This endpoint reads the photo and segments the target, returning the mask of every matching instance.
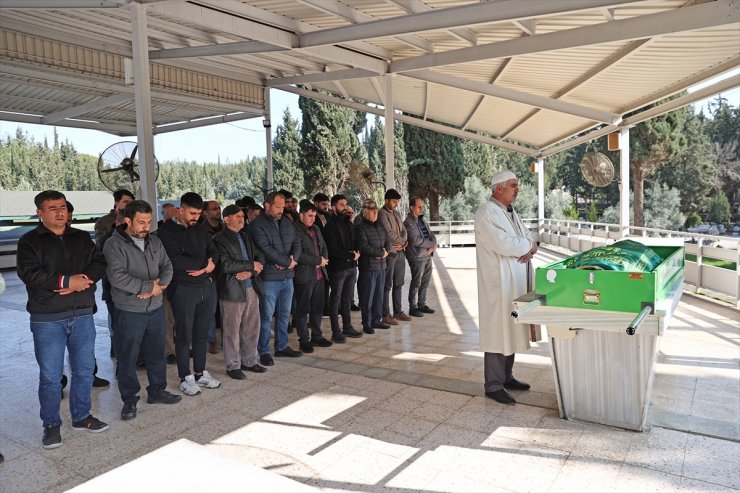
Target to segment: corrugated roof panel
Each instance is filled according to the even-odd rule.
[[[550,142],[564,138],[572,134],[574,130],[590,124],[589,121],[582,118],[548,110],[540,110],[535,116],[529,119],[508,136],[508,138],[537,147],[542,147]]]
[[[502,137],[511,127],[513,123],[519,121],[531,112],[532,108],[526,105],[498,98],[488,96],[484,98],[482,103],[473,116],[468,125],[468,130],[476,130],[485,132],[493,136]]]

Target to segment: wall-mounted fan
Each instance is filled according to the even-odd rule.
[[[99,177],[101,181],[109,190],[114,191],[122,188],[132,190],[135,194],[138,189],[140,178],[138,151],[138,146],[136,142],[127,141],[123,141],[114,144],[105,149],[101,154],[99,158],[97,168]],[[155,157],[154,162],[154,176],[156,181],[159,169],[158,162]]]
[[[603,187],[607,186],[613,181],[615,173],[613,164],[607,156],[599,152],[593,151],[585,153],[580,164],[581,173],[585,180],[594,187]]]

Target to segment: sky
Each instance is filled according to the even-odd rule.
[[[155,155],[159,161],[187,160],[200,163],[220,160],[223,164],[234,163],[252,156],[265,156],[265,137],[261,117],[225,124],[221,124],[173,132],[154,136]],[[56,127],[61,141],[69,140],[79,152],[96,156],[112,144],[125,140],[135,140],[135,137],[121,137],[94,130]],[[275,89],[271,89],[271,119],[274,139],[276,127],[281,123],[284,110],[288,108],[292,116],[300,121],[300,114],[297,95]],[[51,126],[19,123],[0,120],[0,137],[14,134],[19,126],[38,142],[42,142],[46,137],[51,144],[55,127]],[[740,87],[722,94],[734,107],[740,107]],[[716,82],[723,78],[740,76],[740,69],[736,69],[723,77],[712,79],[689,90],[696,90]],[[695,112],[703,111],[708,116],[707,102],[715,97],[694,104]]]

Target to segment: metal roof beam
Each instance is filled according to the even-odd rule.
[[[387,0],[392,4],[396,5],[408,13],[416,13],[416,14],[433,10],[433,9],[420,0]],[[477,43],[478,36],[476,32],[469,28],[465,27],[453,28],[449,29],[450,34],[451,34],[459,39],[468,43],[474,47]]]
[[[740,22],[740,6],[731,0],[717,0],[712,2],[654,14],[531,36],[428,55],[424,55],[391,62],[391,72],[397,73],[482,60],[511,57],[519,55],[559,50],[589,45],[640,39],[725,25]],[[529,1],[522,4],[529,5]]]
[[[432,92],[431,87],[431,83],[425,81],[425,101],[423,119],[427,121],[429,111],[431,107]]]
[[[63,110],[46,115],[42,119],[42,124],[50,124],[68,118],[72,118],[90,112],[131,100],[132,96],[128,94],[114,94],[110,96],[101,98],[76,106],[71,107]]]
[[[466,130],[472,120],[477,113],[483,105],[486,97],[485,95],[481,95],[475,107],[468,116],[465,121],[462,127],[463,130]],[[495,73],[491,79],[489,84],[493,85],[503,74],[512,63],[512,59],[508,57]]]
[[[518,0],[505,0],[497,3],[495,7],[485,3],[481,3],[443,9],[435,9],[431,11],[349,26],[321,30],[301,35],[301,47],[336,44],[359,40],[437,30],[447,30],[451,28],[506,21],[577,12],[598,8],[611,7],[631,3],[639,3],[634,0],[561,0],[554,2],[547,0],[529,0],[525,2]]]
[[[322,12],[339,17],[348,21],[355,25],[363,23],[376,21],[377,19],[363,12],[333,0],[298,0],[303,4],[308,5]],[[428,53],[434,53],[434,48],[432,43],[416,35],[399,35],[394,38],[412,47],[420,49]]]
[[[97,123],[89,121],[75,120],[64,120],[63,124],[57,126],[91,129],[103,131],[117,135],[122,136],[136,133],[136,127],[123,125],[119,126]],[[0,107],[0,120],[20,123],[43,124],[41,116],[18,113],[11,110],[7,110]]]
[[[269,79],[264,82],[267,87],[276,87],[294,84],[301,84],[354,79],[361,78],[375,77],[379,75],[378,73],[363,69],[347,69],[343,70],[326,71],[319,73],[280,78]]]
[[[517,102],[528,105],[572,115],[587,119],[610,124],[621,121],[621,115],[568,102],[557,100],[512,89],[501,87],[450,75],[428,70],[402,74],[408,77],[436,83],[481,94]]]
[[[65,9],[118,8],[128,3],[124,0],[0,0],[0,9]]]
[[[476,141],[497,147],[507,149],[525,154],[533,157],[537,155],[537,150],[475,133],[465,131],[452,127],[429,121],[427,121],[408,115],[395,113],[394,119],[403,122],[445,134]],[[381,116],[384,116],[384,109],[379,108],[351,101],[346,101],[337,97],[314,92],[292,86],[281,88],[281,90],[304,96],[355,109],[364,112]]]
[[[149,60],[173,58],[204,57],[213,56],[264,53],[268,52],[285,51],[289,49],[288,48],[258,41],[242,41],[244,42],[225,43],[210,45],[198,46],[183,48],[177,48],[157,50],[149,52]]]
[[[156,126],[153,129],[153,134],[157,135],[182,130],[202,127],[212,125],[263,117],[262,113],[260,112],[256,114],[240,113],[216,116],[183,122]]]

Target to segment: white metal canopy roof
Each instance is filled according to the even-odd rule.
[[[131,4],[145,4],[151,77],[153,131],[157,133],[264,115],[264,87],[274,87],[358,107],[378,114],[385,101],[385,76],[392,76],[393,107],[405,113],[398,119],[466,136],[533,155],[546,155],[581,141],[643,119],[623,117],[670,95],[735,68],[740,64],[740,0],[491,0],[482,2],[463,0],[137,0],[0,0],[0,119],[92,128],[123,135],[136,135],[136,112],[127,59],[132,56]],[[740,77],[734,77],[649,115],[740,85]],[[437,121],[457,128],[436,126]],[[313,93],[319,89],[334,96]]]

